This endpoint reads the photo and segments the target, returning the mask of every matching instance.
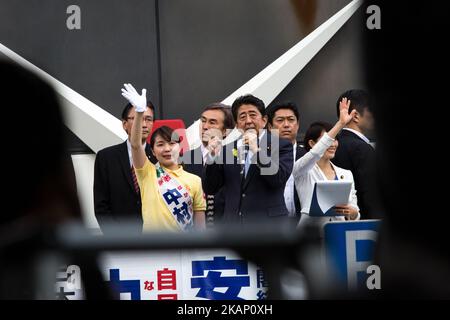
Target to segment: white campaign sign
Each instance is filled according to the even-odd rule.
[[[265,299],[267,294],[267,283],[262,270],[256,266],[241,258],[232,251],[226,250],[174,250],[170,251],[131,253],[106,253],[101,256],[101,270],[104,276],[104,280],[117,292],[117,298],[124,300],[167,300],[171,299],[184,300],[191,299],[206,300],[232,300],[236,299],[251,300],[258,300]],[[59,279],[56,285],[57,299],[83,299],[84,295],[82,287],[79,283],[80,275],[73,272],[80,269],[76,266],[68,266],[65,278],[63,270],[59,273]]]

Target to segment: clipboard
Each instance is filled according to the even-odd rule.
[[[335,180],[326,180],[324,181],[318,181],[315,183],[312,198],[309,212],[309,216],[315,217],[334,216],[342,216],[342,214],[335,212],[334,206],[348,203],[351,190],[352,183],[351,181]]]

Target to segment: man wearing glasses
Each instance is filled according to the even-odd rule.
[[[131,146],[128,138],[126,141],[120,144],[105,148],[97,153],[94,171],[94,207],[96,218],[103,233],[105,233],[105,225],[122,221],[130,221],[135,223],[138,227],[136,231],[141,232],[142,224],[141,203],[140,192],[139,188],[132,164]],[[144,113],[144,120],[142,123],[142,143],[144,146],[146,154],[151,162],[156,163],[156,160],[151,152],[150,146],[146,144],[146,140],[152,130],[154,118],[154,105],[148,100],[147,109]],[[127,104],[124,109],[121,116],[123,128],[127,133],[129,138],[135,114],[135,109],[131,104]]]

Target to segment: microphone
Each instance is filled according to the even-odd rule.
[[[245,137],[243,133],[242,136],[243,152],[243,156],[242,160],[245,162],[248,155],[250,148],[249,150],[249,146],[248,142],[245,141]]]

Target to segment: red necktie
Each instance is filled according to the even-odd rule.
[[[140,191],[139,186],[135,172],[134,168],[132,165],[131,170],[133,183],[136,193],[138,193],[139,195]]]

